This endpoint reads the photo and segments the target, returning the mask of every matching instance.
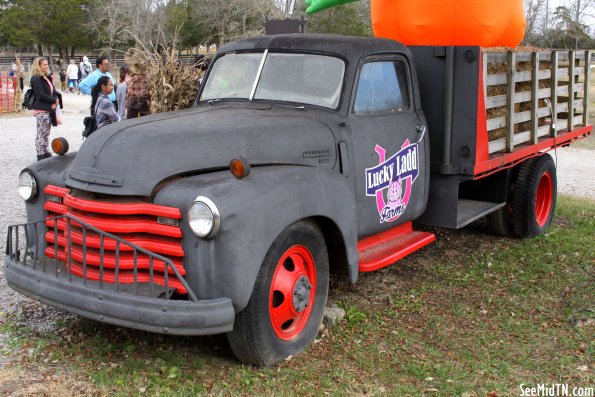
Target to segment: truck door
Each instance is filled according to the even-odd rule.
[[[352,131],[354,147],[357,203],[359,226],[359,238],[375,234],[416,218],[422,213],[425,207],[426,152],[425,121],[421,112],[417,113],[414,98],[410,66],[404,57],[394,56],[368,58],[359,66],[349,117],[349,125]]]

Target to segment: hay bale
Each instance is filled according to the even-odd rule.
[[[491,63],[487,65],[487,70],[488,74],[507,74],[509,70],[509,64],[500,62],[498,63]],[[488,109],[486,115],[488,120],[508,116],[508,106],[502,107]],[[495,96],[508,95],[508,84],[493,86],[487,87],[487,96],[491,97]],[[507,136],[508,132],[508,128],[500,128],[489,132],[488,140],[491,141],[497,140]],[[532,92],[532,81],[515,83],[515,93]],[[523,61],[516,63],[515,72],[524,72],[533,71],[533,66],[532,62]],[[532,129],[532,121],[530,121],[515,124],[513,133],[517,134]],[[524,102],[516,103],[514,107],[515,113],[529,111],[533,108],[530,100]],[[526,52],[543,51],[543,49],[532,47],[520,47],[513,50],[520,52]],[[551,87],[551,79],[539,79],[538,84],[540,89]],[[538,65],[539,70],[550,70],[552,66],[550,61],[540,61]],[[489,49],[481,49],[485,52],[497,52],[508,51],[511,49],[501,48],[491,48]],[[546,116],[538,119],[538,126],[542,126],[547,124]],[[538,100],[538,107],[546,107],[547,105],[544,99]]]

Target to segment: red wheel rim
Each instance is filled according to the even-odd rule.
[[[316,291],[316,272],[314,260],[310,252],[306,247],[299,245],[294,245],[287,250],[278,261],[271,283],[269,299],[269,314],[273,330],[278,337],[283,340],[290,340],[300,335],[307,323],[311,313]]]
[[[537,191],[535,205],[535,214],[537,225],[540,227],[544,226],[547,222],[550,214],[553,202],[553,181],[550,172],[545,172],[540,179]]]

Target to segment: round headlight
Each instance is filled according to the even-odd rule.
[[[18,190],[19,194],[24,201],[30,201],[36,198],[38,193],[37,184],[36,180],[32,173],[28,171],[24,171],[19,175],[18,186]]]
[[[211,200],[203,196],[199,196],[194,201],[188,212],[188,221],[193,233],[202,238],[209,239],[215,237],[220,227],[220,215],[218,209]]]

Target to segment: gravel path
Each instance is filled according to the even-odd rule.
[[[16,191],[16,184],[20,171],[28,165],[36,160],[36,153],[34,144],[36,132],[35,119],[29,110],[24,115],[6,114],[0,114],[0,174],[0,242],[0,322],[8,313],[21,315],[26,321],[27,325],[42,332],[53,331],[57,320],[72,316],[20,295],[7,286],[4,276],[4,250],[6,242],[7,225],[26,222],[24,203]],[[59,136],[67,137],[72,150],[77,150],[82,143],[82,120],[89,112],[90,96],[81,96],[67,93],[63,95],[64,105],[64,124],[51,129],[50,140]],[[5,347],[3,341],[5,336],[0,333],[0,350]],[[0,357],[0,369],[5,363],[6,357]]]
[[[17,179],[21,170],[36,159],[34,144],[35,132],[34,117],[28,111],[25,116],[13,115],[0,115],[0,171],[0,234],[0,245],[2,249],[0,257],[0,322],[7,313],[21,313],[29,326],[44,332],[53,330],[56,319],[66,319],[69,315],[19,295],[7,286],[3,275],[4,265],[4,247],[8,225],[25,221],[24,205],[16,190]],[[566,148],[557,152],[559,192],[587,198],[595,199],[595,150]],[[82,143],[82,120],[89,113],[90,97],[66,93],[64,97],[64,125],[52,129],[50,139],[60,136],[67,137],[72,151],[77,150]],[[0,348],[1,350],[3,337],[0,333]],[[2,365],[2,358],[0,358],[0,368]]]
[[[555,159],[557,158],[558,178],[558,192],[584,198],[595,199],[595,150],[583,149],[577,149],[571,147],[558,150],[557,155],[552,153]],[[588,140],[594,140],[595,136],[589,136]]]

